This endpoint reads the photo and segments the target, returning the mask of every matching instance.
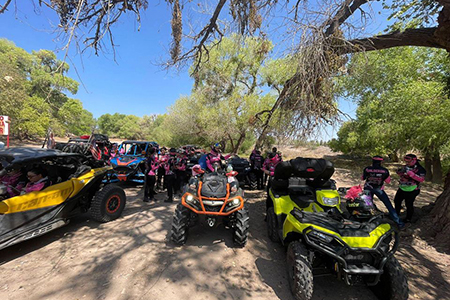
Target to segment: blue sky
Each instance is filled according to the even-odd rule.
[[[150,5],[147,11],[142,12],[141,30],[137,31],[138,26],[133,15],[129,13],[121,19],[113,32],[116,46],[116,61],[114,61],[112,53],[101,53],[97,56],[89,50],[81,56],[76,53],[74,43],[70,49],[68,62],[71,66],[69,76],[82,83],[77,94],[73,97],[81,100],[85,108],[93,113],[96,118],[105,113],[114,113],[133,114],[139,116],[166,112],[166,108],[175,102],[182,95],[190,94],[193,81],[189,77],[186,68],[179,73],[175,70],[164,71],[158,64],[168,58],[167,52],[171,39],[170,24],[171,14],[170,9],[164,1],[149,1]],[[43,49],[48,49],[56,52],[59,59],[63,58],[65,52],[59,49],[64,45],[50,29],[59,22],[54,13],[46,9],[33,6],[30,1],[19,3],[16,11],[12,5],[9,11],[0,16],[0,37],[11,40],[18,46],[28,51]],[[377,18],[381,23],[373,22],[370,26],[369,32],[380,32],[385,26],[386,13],[380,16],[376,13]],[[340,99],[341,109],[350,115],[354,115],[355,105]],[[376,1],[373,6],[375,11],[379,10],[380,5]]]

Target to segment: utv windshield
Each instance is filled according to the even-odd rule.
[[[147,151],[148,144],[146,143],[127,143],[125,142],[121,144],[119,148],[119,153],[120,153],[124,155],[137,156],[142,155],[144,154],[142,153]]]

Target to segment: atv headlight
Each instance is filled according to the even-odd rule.
[[[314,240],[318,240],[322,242],[329,243],[334,240],[334,238],[328,235],[316,230],[311,230],[307,235],[313,239]]]
[[[239,198],[234,198],[234,199],[230,201],[228,205],[231,207],[234,207],[240,205],[240,201]]]
[[[187,195],[185,199],[187,201],[185,202],[192,203],[195,201],[195,200],[194,196],[189,194],[190,195]]]
[[[334,206],[338,204],[339,202],[339,197],[327,198],[329,197],[323,197],[322,199],[324,204],[330,206]]]

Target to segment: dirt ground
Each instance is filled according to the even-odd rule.
[[[84,215],[73,219],[69,225],[44,235],[0,251],[0,299],[68,299],[150,299],[154,300],[205,299],[272,299],[293,300],[288,287],[284,247],[269,240],[266,233],[264,193],[255,191],[245,192],[250,214],[250,234],[247,246],[241,250],[233,247],[231,232],[222,227],[214,228],[192,227],[186,246],[177,247],[168,240],[175,204],[164,203],[165,194],[158,194],[156,203],[149,204],[142,202],[142,189],[138,186],[128,186],[126,190],[127,196],[127,205],[122,217],[114,222],[102,224],[89,220],[89,215]],[[450,299],[450,252],[435,249],[413,224],[402,236],[401,246],[397,256],[408,275],[411,299]],[[314,299],[332,300],[357,299],[371,300],[376,299],[366,286],[349,287],[332,276],[315,276]],[[296,155],[324,157],[334,160],[336,167],[335,179],[339,186],[350,186],[357,183],[359,165],[367,162],[346,161],[345,157],[330,152],[327,148],[320,147],[316,149],[283,149],[284,157],[292,157]],[[425,186],[416,206],[420,207],[433,201],[440,191],[436,186]],[[392,187],[387,190],[391,200],[395,192]]]

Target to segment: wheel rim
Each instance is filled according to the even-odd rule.
[[[106,203],[106,211],[111,214],[117,212],[120,206],[121,200],[119,196],[117,195],[113,195],[109,197]]]

